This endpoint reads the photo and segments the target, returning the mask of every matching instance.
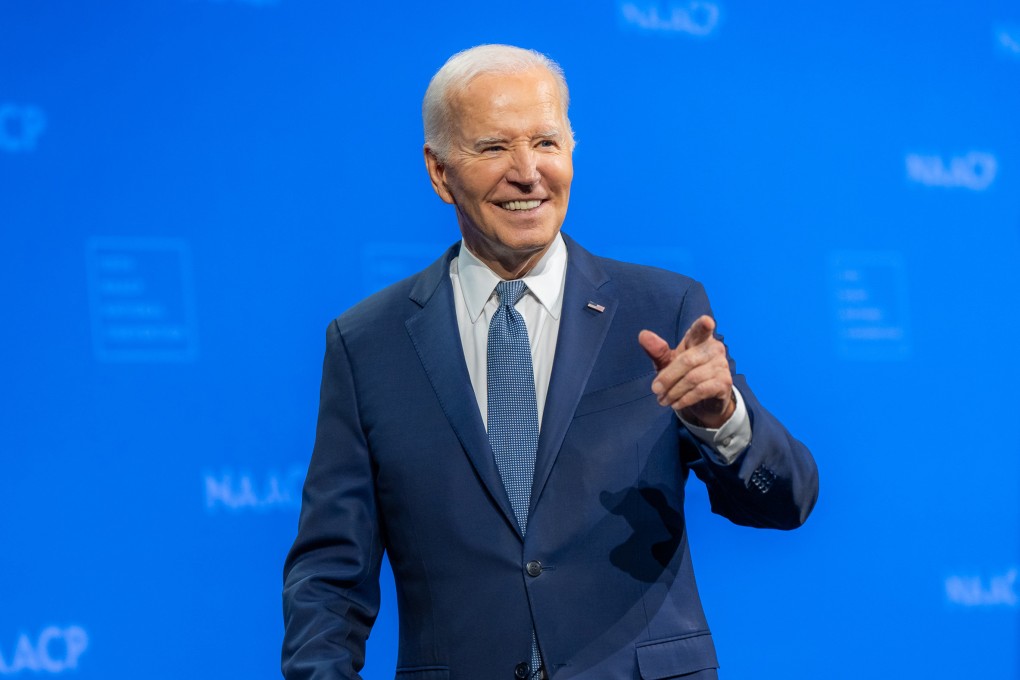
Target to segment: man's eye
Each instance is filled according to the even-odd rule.
[[[483,152],[487,152],[486,153],[502,151],[505,147],[497,145],[493,145],[483,148]]]
[[[539,142],[539,146],[545,148],[552,148],[556,147],[556,143],[552,140],[542,140]]]

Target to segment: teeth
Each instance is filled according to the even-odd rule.
[[[500,204],[502,208],[510,211],[523,210],[527,210],[536,208],[540,205],[541,201],[537,200],[517,200],[515,201],[511,201]]]

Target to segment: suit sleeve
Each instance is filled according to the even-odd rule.
[[[304,488],[297,538],[285,562],[283,602],[285,630],[282,657],[283,675],[289,680],[334,680],[358,678],[365,659],[365,644],[379,607],[379,571],[383,550],[369,449],[359,417],[356,384],[338,323],[334,321],[328,328],[315,444]]]
[[[792,529],[804,524],[818,496],[818,471],[812,455],[804,445],[793,437],[779,421],[760,404],[742,375],[736,373],[733,358],[728,357],[734,385],[741,392],[751,423],[751,442],[729,465],[718,462],[708,445],[689,433],[682,424],[682,453],[693,471],[707,486],[713,511],[740,525],[784,529]],[[686,296],[679,315],[677,337],[681,337],[695,320],[703,314],[712,314],[703,286],[695,282]]]

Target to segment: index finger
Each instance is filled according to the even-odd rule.
[[[694,321],[694,322],[687,331],[680,344],[680,347],[685,350],[691,348],[706,342],[712,335],[715,328],[715,322],[713,318],[707,315],[703,315]]]

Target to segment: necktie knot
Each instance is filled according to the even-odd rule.
[[[514,280],[512,281],[500,281],[496,287],[496,291],[499,297],[500,306],[509,306],[514,307],[527,290],[527,287],[523,280]]]

